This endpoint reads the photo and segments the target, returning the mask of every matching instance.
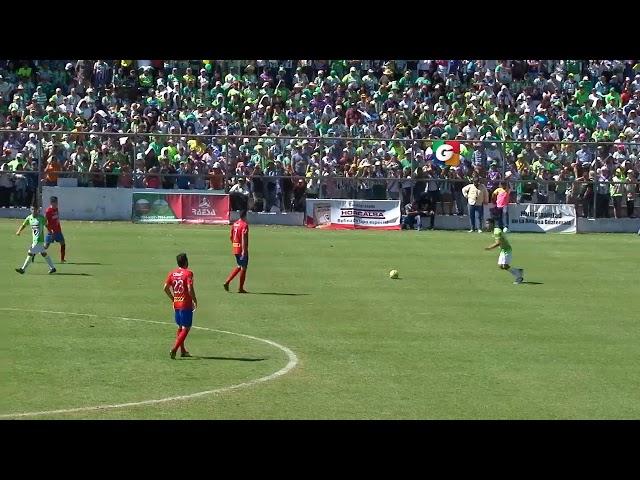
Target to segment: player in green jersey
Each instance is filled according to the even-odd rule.
[[[487,231],[492,231],[495,241],[495,243],[485,248],[485,250],[491,250],[497,247],[500,247],[500,253],[498,263],[499,268],[507,271],[514,276],[515,280],[514,283],[519,284],[523,282],[524,269],[510,266],[512,258],[512,248],[506,236],[506,232],[496,226],[493,217],[485,221]]]
[[[22,224],[15,234],[19,236],[23,229],[28,225],[29,225],[32,231],[32,244],[28,251],[28,255],[25,260],[23,266],[14,270],[23,275],[30,263],[39,252],[49,265],[49,273],[51,274],[56,272],[55,267],[50,257],[47,255],[44,243],[45,239],[45,233],[46,221],[45,217],[40,214],[40,208],[35,204],[31,209],[32,213],[26,217]]]

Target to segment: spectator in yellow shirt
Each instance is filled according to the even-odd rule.
[[[473,183],[466,186],[462,189],[462,194],[468,201],[471,230],[470,228],[469,232],[476,232],[476,212],[479,219],[478,232],[482,234],[482,229],[484,218],[484,205],[489,203],[489,195],[487,190],[478,177],[473,177]]]
[[[520,174],[524,169],[524,168],[530,166],[525,158],[524,154],[520,153],[522,154],[518,154],[515,164],[518,171]]]

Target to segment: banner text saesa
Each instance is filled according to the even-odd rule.
[[[225,194],[188,193],[133,192],[132,221],[136,223],[192,223],[215,224],[229,224],[229,196]]]

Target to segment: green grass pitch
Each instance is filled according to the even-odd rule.
[[[2,251],[0,258],[1,375],[0,414],[4,418],[21,413],[132,403],[124,408],[46,414],[30,418],[103,419],[640,419],[640,241],[636,235],[618,234],[564,235],[510,234],[515,266],[525,267],[525,285],[512,285],[513,278],[496,267],[498,250],[483,251],[493,241],[491,235],[461,232],[400,232],[328,231],[289,227],[251,227],[247,295],[224,291],[221,285],[234,264],[226,227],[62,221],[68,244],[68,264],[59,264],[59,245],[49,248],[60,273],[50,276],[41,256],[22,276],[13,271],[23,262],[31,233],[14,236],[20,220],[0,220]],[[192,330],[186,344],[195,358],[170,360],[168,353],[175,335],[171,304],[162,291],[164,279],[181,250],[188,253],[200,304],[193,323],[209,330]],[[259,339],[275,342],[295,353],[298,364],[284,375],[268,379],[291,361],[284,351]],[[156,404],[137,403],[213,390],[210,394]],[[399,269],[399,280],[389,279],[390,269]],[[241,386],[266,377],[267,381]]]

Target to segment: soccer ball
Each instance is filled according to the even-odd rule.
[[[398,271],[394,269],[389,272],[389,277],[392,279],[398,279],[399,275],[399,273]]]

